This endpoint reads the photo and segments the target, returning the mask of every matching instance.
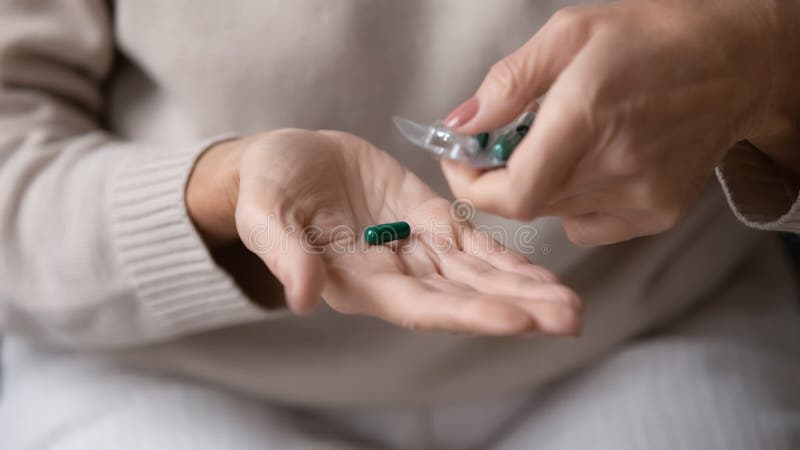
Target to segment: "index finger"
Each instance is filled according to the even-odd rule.
[[[509,160],[506,168],[487,172],[478,172],[454,167],[450,164],[445,166],[445,172],[455,195],[469,198],[480,209],[509,218],[521,220],[531,220],[537,216],[568,180],[581,157],[591,144],[593,134],[587,124],[587,111],[580,93],[572,79],[576,77],[567,70],[559,80],[542,106],[531,130],[516,149]]]

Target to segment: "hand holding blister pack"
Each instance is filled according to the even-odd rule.
[[[479,169],[491,169],[505,166],[508,159],[515,148],[522,140],[529,130],[535,118],[535,112],[526,112],[509,125],[493,132],[471,136],[458,133],[440,122],[430,125],[422,125],[401,117],[394,116],[395,124],[406,138],[417,146],[428,151],[436,157],[457,161]]]

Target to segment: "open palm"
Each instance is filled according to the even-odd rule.
[[[567,336],[578,332],[580,303],[574,293],[560,284],[551,273],[506,248],[451,212],[451,205],[390,156],[361,139],[345,133],[283,130],[252,139],[242,158],[236,216],[238,233],[249,249],[261,257],[285,287],[288,305],[298,312],[310,311],[321,296],[334,310],[344,313],[368,314],[402,326],[417,329],[501,335],[536,332]],[[402,220],[412,225],[410,238],[382,246],[367,246],[361,232],[369,225]]]

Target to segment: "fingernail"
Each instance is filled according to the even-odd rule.
[[[462,126],[469,122],[477,114],[479,107],[478,98],[473,97],[463,103],[454,110],[445,118],[444,123],[447,127],[454,128]]]

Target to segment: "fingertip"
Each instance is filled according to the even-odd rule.
[[[324,282],[324,273],[321,261],[317,257],[312,257],[305,260],[300,266],[294,276],[290,276],[284,284],[285,297],[287,305],[295,314],[302,315],[310,314],[321,300],[321,293]]]
[[[536,328],[537,324],[534,318],[529,315],[523,308],[510,304],[503,304],[501,306],[494,302],[490,302],[481,300],[476,300],[463,310],[467,314],[470,322],[483,333],[491,335],[504,336],[522,334]]]
[[[536,100],[523,84],[513,80],[515,78],[512,73],[514,69],[507,63],[511,59],[505,58],[493,67],[475,94],[477,109],[469,120],[460,123],[454,127],[458,132],[470,135],[486,132],[506,126],[526,111],[526,108]],[[505,72],[505,75],[500,75],[500,72]]]
[[[583,332],[583,316],[579,312],[575,312],[569,317],[568,322],[565,326],[565,337],[578,338],[582,336]]]
[[[442,171],[444,176],[453,195],[459,198],[470,198],[471,185],[480,177],[480,172],[463,164],[453,161],[442,160],[441,165]]]
[[[465,189],[466,195],[477,208],[490,213],[517,220],[529,220],[533,218],[532,209],[528,200],[528,194],[510,179],[508,169],[504,168],[487,172],[472,181]]]
[[[478,208],[485,209],[489,212],[504,215],[502,206],[510,201],[513,187],[509,179],[509,172],[507,168],[500,168],[493,170],[486,170],[476,169],[454,161],[442,161],[441,165],[445,176],[454,195],[467,198],[475,204]]]
[[[562,285],[558,285],[557,290],[556,299],[574,309],[577,313],[581,313],[583,310],[583,302],[579,295],[575,291],[568,287]]]
[[[469,122],[479,112],[479,101],[477,97],[472,97],[465,101],[447,115],[443,122],[448,127],[453,128],[457,128],[462,126]]]
[[[484,171],[469,166],[459,162],[446,159],[441,159],[441,168],[446,178],[451,182],[455,181],[461,184],[468,184],[479,178],[484,172]]]
[[[458,173],[457,162],[447,159],[440,159],[440,166],[446,178],[450,178],[451,174],[454,175]]]
[[[318,302],[314,298],[301,293],[296,293],[288,289],[286,290],[287,304],[293,313],[300,316],[310,314],[315,308]]]
[[[552,309],[549,314],[545,314],[538,318],[538,323],[540,330],[544,333],[551,335],[569,337],[577,337],[581,335],[582,331],[582,313],[577,309],[568,305],[564,305]]]
[[[311,295],[309,291],[300,286],[290,283],[285,283],[284,288],[285,296],[287,305],[292,312],[297,315],[306,315],[312,312],[316,305],[315,298]]]

